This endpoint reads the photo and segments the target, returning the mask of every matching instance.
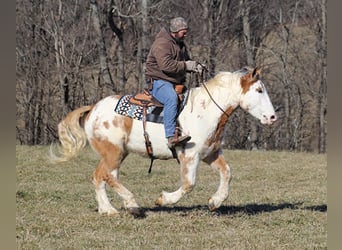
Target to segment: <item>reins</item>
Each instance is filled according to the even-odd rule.
[[[204,75],[204,72],[208,72],[208,70],[206,66],[200,63],[199,63],[202,67],[204,70],[200,73],[199,74],[200,84],[202,84],[208,95],[215,105],[219,108],[222,113],[224,113],[228,118],[229,116],[220,106],[214,99],[210,93],[205,83],[203,75]]]

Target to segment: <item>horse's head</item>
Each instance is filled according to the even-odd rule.
[[[269,125],[276,121],[277,119],[274,109],[264,85],[260,78],[261,68],[254,68],[246,74],[242,76],[240,82],[242,89],[242,93],[240,101],[240,107],[245,110],[258,119],[259,119],[262,124],[267,124]]]

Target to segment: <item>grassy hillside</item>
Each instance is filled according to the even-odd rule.
[[[98,158],[89,148],[85,148],[82,155],[67,163],[52,165],[46,159],[49,148],[44,146],[17,146],[16,151],[17,164],[16,168],[17,178],[16,198],[17,202],[16,221],[17,249],[240,249],[320,249],[327,248],[327,155],[301,153],[254,151],[225,151],[225,155],[233,171],[230,196],[216,213],[209,212],[207,208],[208,197],[216,191],[218,183],[218,173],[205,164],[200,165],[195,190],[174,206],[157,207],[153,204],[162,190],[173,191],[179,187],[179,168],[175,160],[165,161],[155,161],[152,173],[148,175],[149,160],[131,154],[124,163],[120,177],[122,181],[136,196],[138,203],[147,210],[145,219],[134,219],[122,209],[123,204],[117,195],[109,191],[110,197],[114,206],[122,211],[121,217],[100,216],[97,212],[97,206],[91,179],[91,175],[97,164]]]

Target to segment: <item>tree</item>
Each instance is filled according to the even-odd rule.
[[[320,81],[320,86],[318,102],[319,102],[319,153],[326,153],[326,145],[327,125],[327,121],[326,117],[327,113],[327,33],[327,0],[321,0],[321,18],[320,20],[317,34],[320,38],[320,42],[318,48],[319,55],[321,56],[321,63],[322,71]]]
[[[96,35],[96,41],[98,49],[100,65],[100,76],[102,76],[104,80],[104,85],[106,86],[110,86],[112,91],[114,91],[115,90],[113,81],[110,72],[107,60],[107,52],[104,37],[102,30],[101,25],[98,8],[98,4],[96,0],[90,0],[90,4],[92,8],[92,12],[93,24],[95,29]],[[101,99],[104,95],[105,96],[110,94],[110,92],[104,92],[100,97]]]
[[[183,16],[188,20],[190,28],[186,42],[191,56],[194,60],[207,64],[212,76],[221,71],[234,71],[244,66],[264,66],[262,79],[278,112],[279,121],[269,129],[257,124],[239,109],[231,116],[226,128],[224,139],[226,147],[244,149],[259,148],[285,150],[326,151],[327,76],[326,53],[326,0],[285,0],[279,1],[263,0],[258,2],[246,0],[164,1],[149,0],[133,1],[112,0],[30,1],[17,0],[16,11],[17,30],[16,43],[17,71],[17,142],[25,144],[46,144],[54,141],[57,137],[57,124],[67,112],[79,106],[96,103],[103,96],[115,93],[122,94],[140,92],[144,85],[144,64],[151,42],[162,26],[167,27],[170,19],[176,16]],[[189,82],[197,78],[190,77]],[[196,81],[195,86],[202,83]]]

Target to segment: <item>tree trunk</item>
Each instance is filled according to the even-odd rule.
[[[326,153],[326,143],[327,125],[326,121],[327,101],[327,81],[326,83],[327,75],[327,43],[326,38],[327,24],[326,13],[327,5],[327,0],[322,0],[322,4],[321,8],[322,12],[321,36],[321,60],[322,68],[321,81],[319,97],[319,149],[319,153]]]
[[[107,59],[107,54],[106,50],[105,43],[101,27],[99,15],[98,10],[98,5],[96,0],[90,0],[91,7],[93,12],[93,16],[92,14],[94,27],[97,35],[96,41],[98,48],[99,57],[100,65],[100,75],[104,81],[104,86],[109,88],[114,91],[114,85],[109,69]],[[102,94],[107,95],[110,93],[105,90],[102,90]]]
[[[65,76],[63,72],[63,59],[64,55],[63,51],[64,51],[63,47],[64,47],[63,41],[64,39],[62,30],[59,24],[56,19],[64,17],[63,16],[62,9],[63,5],[61,0],[59,0],[58,3],[58,9],[57,18],[52,10],[51,14],[51,18],[54,22],[54,29],[51,31],[53,32],[54,44],[55,57],[57,72],[61,90],[62,95],[60,100],[61,102],[62,116],[66,115],[68,111],[67,107],[68,91],[68,85],[67,87],[65,80],[64,82]]]
[[[125,82],[125,74],[124,53],[124,43],[123,32],[115,23],[113,19],[113,12],[114,12],[116,8],[115,6],[119,6],[119,2],[117,5],[115,2],[115,0],[111,0],[110,6],[110,11],[108,14],[108,18],[109,24],[112,30],[116,35],[118,37],[119,43],[118,42],[117,57],[118,62],[117,65],[117,75],[119,83],[118,85],[117,92],[121,94],[125,93],[124,92]]]
[[[148,9],[149,1],[147,0],[142,0],[141,5],[142,18],[141,20],[142,26],[141,46],[141,57],[138,59],[140,60],[141,76],[139,79],[139,86],[141,86],[139,90],[141,90],[143,86],[144,87],[146,83],[145,74],[145,63],[147,56],[148,50],[147,46],[148,41],[147,40],[149,35],[148,32]]]
[[[290,31],[283,22],[283,18],[282,9],[280,6],[279,13],[279,22],[281,26],[282,30],[283,48],[284,49],[280,52],[281,70],[282,74],[281,75],[281,83],[282,81],[284,91],[283,95],[284,111],[285,116],[284,119],[283,130],[285,134],[285,139],[284,144],[280,145],[284,147],[282,148],[288,149],[290,148],[292,143],[291,142],[290,111],[290,101],[289,88],[290,88],[287,75],[287,63],[288,51]]]
[[[209,45],[210,43],[209,50],[209,69],[210,77],[212,77],[215,75],[216,61],[215,59],[216,55],[217,42],[216,33],[216,22],[215,24],[216,8],[217,6],[213,3],[209,6],[211,6],[209,13],[208,12],[209,16],[208,20],[209,20],[208,30],[209,28],[208,33],[210,38]]]
[[[244,42],[246,59],[248,65],[246,66],[254,67],[255,65],[253,53],[253,50],[251,42],[251,33],[249,20],[250,10],[250,6],[247,5],[244,0],[240,0],[240,12],[242,16],[243,39]],[[257,121],[254,120],[256,119],[251,119],[250,125],[251,127],[249,139],[251,144],[251,149],[253,150],[257,150],[258,148],[257,144],[258,136],[258,130]]]

